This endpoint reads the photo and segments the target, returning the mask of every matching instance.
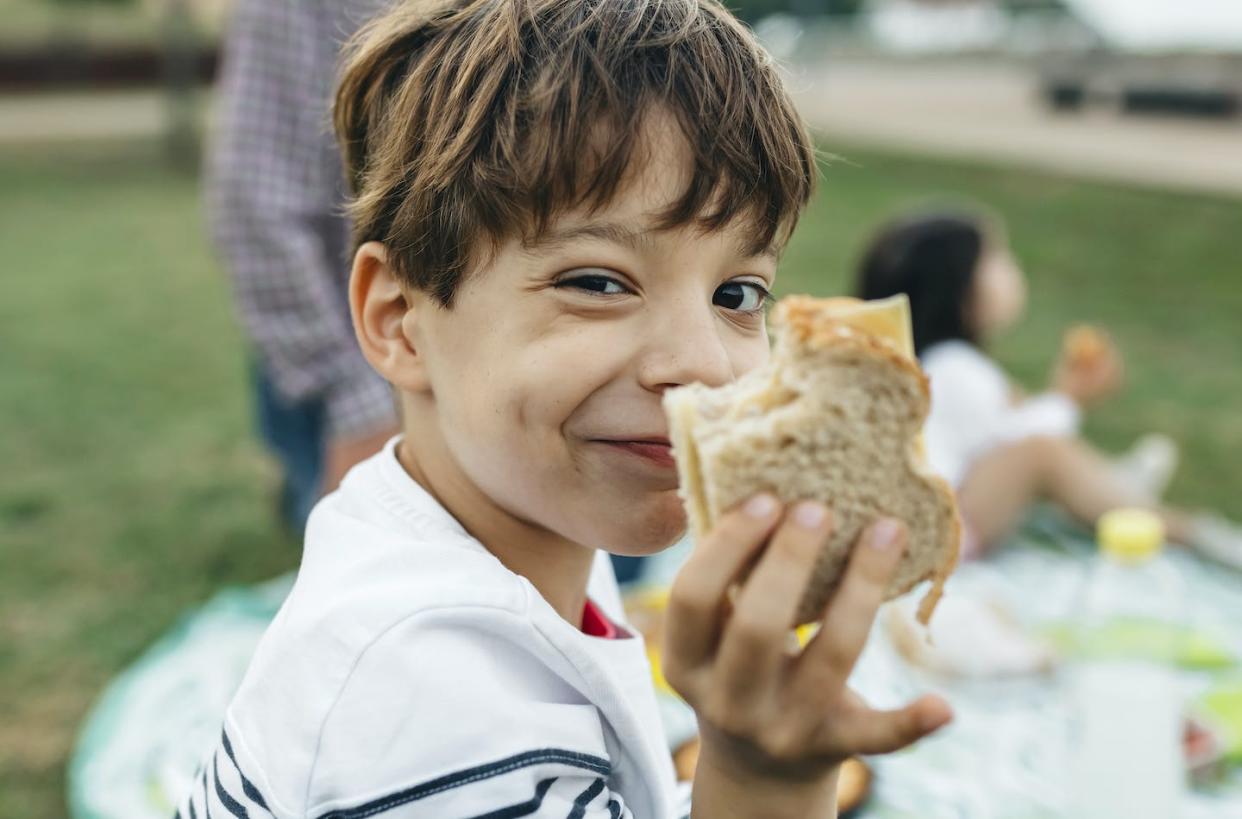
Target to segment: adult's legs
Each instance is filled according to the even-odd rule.
[[[326,419],[322,400],[316,399],[291,403],[277,391],[261,360],[253,363],[256,421],[263,441],[278,461],[283,472],[279,509],[280,521],[296,536],[301,537],[311,510],[319,497],[323,475]]]
[[[1109,461],[1089,444],[1077,438],[1059,437],[1033,437],[1002,446],[983,456],[973,464],[958,491],[960,508],[974,535],[985,548],[999,542],[1015,528],[1031,503],[1037,500],[1051,501],[1072,517],[1090,527],[1108,510],[1126,506],[1152,508],[1163,517],[1169,535],[1175,540],[1184,540],[1188,533],[1188,518],[1180,512],[1160,507],[1152,497],[1119,480]]]

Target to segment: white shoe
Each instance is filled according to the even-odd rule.
[[[1162,497],[1176,470],[1179,459],[1179,446],[1166,435],[1154,433],[1142,436],[1126,453],[1112,460],[1114,472],[1120,481],[1143,496],[1155,501]]]
[[[1192,519],[1189,545],[1204,556],[1235,569],[1242,570],[1242,526],[1218,515],[1210,514],[1201,514]]]

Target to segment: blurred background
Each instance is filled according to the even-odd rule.
[[[232,312],[227,279],[207,240],[198,175],[213,108],[212,83],[230,10],[229,0],[2,0],[0,37],[0,665],[0,818],[66,817],[66,764],[83,718],[106,684],[191,609],[225,586],[265,580],[296,567],[300,548],[273,514],[278,474],[255,437],[245,343]],[[1028,318],[993,349],[1008,371],[1038,390],[1067,325],[1087,321],[1108,327],[1128,361],[1128,388],[1088,420],[1087,436],[1109,449],[1122,449],[1141,434],[1159,430],[1182,444],[1183,465],[1168,494],[1174,502],[1242,517],[1242,253],[1242,5],[1234,0],[754,0],[729,3],[753,25],[781,62],[824,151],[823,184],[782,265],[781,292],[846,293],[862,244],[878,223],[906,205],[932,198],[971,198],[1001,213],[1032,288]]]

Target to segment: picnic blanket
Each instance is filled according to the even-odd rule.
[[[68,768],[68,800],[73,819],[170,819],[208,749],[218,741],[224,710],[239,685],[259,640],[293,584],[292,573],[255,586],[225,588],[200,608],[188,613],[165,635],[109,684],[85,721]]]
[[[955,708],[955,722],[941,733],[901,753],[870,760],[876,772],[876,790],[865,819],[1075,819],[1068,810],[1072,716],[1068,700],[1068,681],[1063,674],[1005,680],[949,681],[911,667],[877,631],[867,647],[851,682],[874,706],[895,707],[928,690],[945,696]],[[946,593],[974,594],[1003,601],[1032,629],[1066,621],[1077,609],[1095,546],[1082,534],[1046,518],[1023,530],[1023,537],[988,560],[959,567]],[[1194,630],[1227,642],[1232,656],[1242,656],[1242,574],[1209,564],[1184,551],[1167,555],[1184,576],[1192,600],[1187,612]],[[1178,819],[1242,819],[1242,771],[1235,769],[1225,781],[1209,789],[1189,791]],[[1239,678],[1237,668],[1220,667],[1178,670],[1187,700],[1192,702],[1210,689]]]
[[[224,708],[239,683],[257,642],[293,582],[288,575],[254,587],[227,589],[187,616],[108,686],[86,721],[69,768],[69,800],[73,819],[168,819],[204,753],[217,739]],[[929,689],[948,697],[956,711],[955,723],[937,736],[899,754],[869,760],[876,773],[874,796],[860,815],[862,819],[1055,819],[1067,816],[1069,716],[1063,681],[1057,676],[1001,681],[949,682],[908,666],[877,628],[850,682],[875,706],[896,706]],[[1073,612],[1094,548],[1082,535],[1045,516],[1035,519],[1012,544],[987,561],[962,566],[951,581],[949,593],[982,593],[1005,600],[1031,626],[1061,621]],[[1242,657],[1242,576],[1181,553],[1170,555],[1191,588],[1195,623],[1231,642],[1234,655]],[[1190,793],[1180,819],[1242,819],[1242,771],[1235,771],[1222,785]],[[661,691],[661,710],[671,748],[694,733],[693,713],[669,692]],[[670,581],[688,546],[682,544],[650,563],[645,582],[658,587]],[[1230,668],[1181,672],[1190,698],[1241,672]]]

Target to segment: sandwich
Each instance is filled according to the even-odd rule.
[[[1071,366],[1082,368],[1097,366],[1109,352],[1110,344],[1108,337],[1103,331],[1090,325],[1080,324],[1071,328],[1064,336],[1063,348]]]
[[[806,499],[819,500],[833,511],[833,529],[818,558],[811,581],[800,599],[795,625],[818,621],[839,582],[858,534],[882,516],[903,520],[908,530],[907,548],[886,590],[885,600],[900,596],[926,580],[932,584],[919,605],[918,620],[927,624],[957,559],[960,525],[952,488],[929,470],[920,433],[930,407],[929,385],[914,356],[907,299],[904,295],[876,302],[792,296],[782,299],[772,311],[773,352],[767,364],[726,385],[714,388],[696,383],[668,391],[663,400],[692,536],[702,538],[725,510],[764,490],[789,503]]]

